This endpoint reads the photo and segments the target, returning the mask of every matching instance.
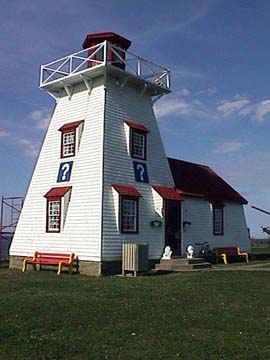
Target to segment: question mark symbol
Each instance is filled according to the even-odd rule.
[[[62,173],[61,180],[64,181],[66,180],[67,174],[69,172],[70,166],[68,163],[65,163],[62,167]]]
[[[140,175],[140,179],[143,183],[144,179],[144,174],[145,170],[143,165],[142,164],[138,164],[137,167],[137,171],[138,169]]]

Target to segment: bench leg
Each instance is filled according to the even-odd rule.
[[[224,264],[227,264],[227,257],[225,253],[223,253],[222,252],[221,257],[224,262]]]
[[[22,272],[25,272],[27,267],[27,260],[26,258],[23,262]]]
[[[60,275],[62,270],[62,265],[63,265],[62,261],[60,261],[58,267],[57,275]]]
[[[241,253],[241,256],[244,256],[247,263],[249,262],[248,255],[248,253]]]

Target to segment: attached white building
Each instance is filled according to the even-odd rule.
[[[85,50],[42,66],[40,87],[56,99],[56,104],[25,199],[24,205],[10,249],[10,267],[19,269],[25,256],[32,256],[35,250],[51,252],[74,252],[79,260],[79,271],[84,274],[95,275],[110,271],[119,271],[123,243],[149,243],[149,259],[155,262],[160,259],[165,245],[171,245],[175,254],[184,254],[187,244],[204,240],[214,246],[238,244],[243,249],[249,249],[249,242],[243,207],[246,201],[207,167],[193,164],[194,170],[203,169],[213,174],[212,181],[222,184],[221,188],[211,186],[213,191],[200,190],[200,181],[196,174],[193,183],[198,179],[198,186],[190,189],[188,177],[181,177],[184,162],[167,159],[153,110],[153,102],[170,91],[169,70],[128,52],[130,41],[114,33],[88,34],[83,45]]]

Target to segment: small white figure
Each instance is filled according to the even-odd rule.
[[[191,244],[187,246],[187,258],[193,258],[194,250],[194,248]]]
[[[164,250],[164,252],[162,258],[163,259],[171,259],[172,253],[170,246],[166,246]]]

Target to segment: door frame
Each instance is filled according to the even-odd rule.
[[[165,246],[170,246],[172,251],[173,251],[172,255],[180,256],[182,253],[182,201],[180,200],[172,200],[164,199],[164,240]],[[178,212],[177,216],[178,220],[176,229],[174,229],[170,234],[169,229],[169,211],[170,207],[176,207],[178,208]],[[175,242],[173,245],[172,241],[175,240],[179,240],[178,241],[176,245],[176,251],[175,248]],[[170,236],[175,238],[173,239],[174,238],[169,238]]]

